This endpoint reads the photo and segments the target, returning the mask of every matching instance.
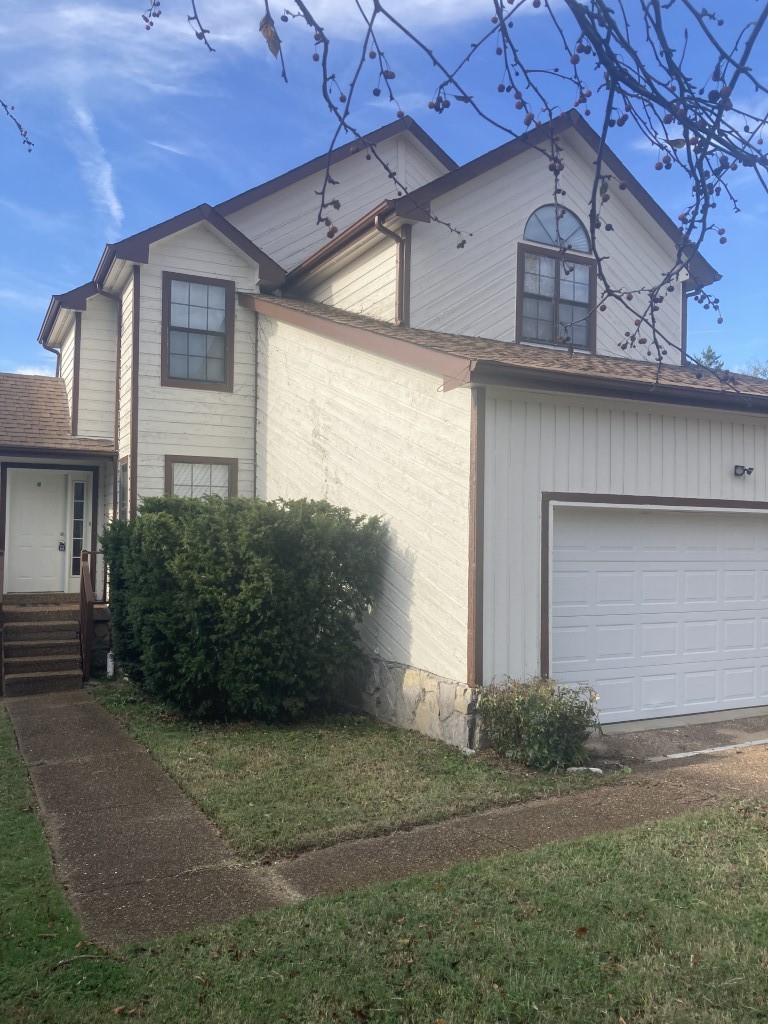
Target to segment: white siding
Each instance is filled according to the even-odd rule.
[[[161,353],[162,271],[169,271],[234,281],[237,290],[256,291],[256,268],[236,250],[203,225],[198,225],[151,246],[149,264],[141,268],[141,309],[139,363],[138,499],[164,493],[164,458],[166,454],[238,459],[238,493],[243,496],[253,495],[253,440],[255,369],[255,315],[235,304],[234,389],[233,393],[161,386]]]
[[[259,321],[258,494],[268,499],[305,497],[327,500],[361,514],[382,514],[389,528],[382,588],[363,633],[365,643],[377,657],[424,669],[463,683],[466,678],[470,393],[464,390],[442,391],[437,377],[262,317]]]
[[[228,216],[228,220],[286,269],[291,269],[328,242],[327,227],[317,223],[320,199],[318,192],[322,189],[324,173],[318,172],[305,179]],[[333,165],[331,173],[337,185],[329,187],[326,194],[327,202],[337,198],[341,205],[340,210],[330,210],[329,215],[338,229],[343,230],[387,198],[394,197],[398,188],[378,161],[366,158],[367,149]],[[414,142],[401,137],[384,141],[376,147],[381,159],[394,169],[409,191],[444,173],[442,165]]]
[[[397,265],[397,244],[392,240],[384,238],[350,262],[340,270],[310,279],[295,290],[301,297],[394,323],[396,313]]]
[[[457,238],[439,224],[414,224],[412,239],[411,326],[509,341],[515,341],[517,254],[528,217],[540,206],[552,203],[553,178],[542,155],[532,151],[490,171],[432,203],[432,214],[469,234],[465,248],[457,249]],[[609,218],[615,229],[601,238],[601,254],[607,257],[606,272],[613,286],[629,292],[655,284],[675,262],[675,248],[669,240],[661,241],[658,228],[628,194],[614,187],[611,191]],[[567,194],[560,201],[587,225],[593,169],[577,152],[568,149],[562,181]],[[604,313],[597,312],[597,352],[604,355],[644,358],[640,351],[620,351],[625,331],[634,329],[634,316],[610,300]],[[657,315],[658,329],[679,345],[681,326],[681,285],[668,295]],[[667,361],[681,363],[680,350],[670,349]]]
[[[66,389],[69,411],[71,420],[72,412],[74,373],[75,329],[73,316],[72,324],[67,332],[61,344],[60,353],[60,363],[59,376],[64,380]]]
[[[115,383],[117,336],[117,303],[100,294],[90,299],[81,320],[80,373],[78,427],[78,436],[113,439],[115,415]]]
[[[641,403],[624,403],[489,390],[486,419],[486,454],[484,576],[484,682],[508,674],[518,678],[539,672],[541,611],[540,607],[542,491],[698,499],[768,501],[768,420],[765,416],[729,415]],[[736,463],[754,467],[753,475],[737,478],[732,472]]]

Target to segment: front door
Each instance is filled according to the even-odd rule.
[[[67,535],[68,510],[67,505],[68,473],[59,471],[24,469],[8,469],[8,484],[7,527],[4,590],[9,593],[61,592],[68,589],[66,573],[69,545]]]

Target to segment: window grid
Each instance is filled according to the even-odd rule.
[[[169,361],[168,370],[170,378],[203,382],[225,383],[226,377],[226,293],[225,287],[172,279],[170,289],[169,346]]]
[[[521,323],[523,340],[551,344],[568,340],[575,348],[589,349],[590,287],[590,265],[526,252],[524,258],[523,303]]]
[[[77,480],[73,485],[73,508],[71,562],[71,576],[80,576],[81,553],[83,549],[85,524],[85,483]]]
[[[230,496],[230,468],[228,464],[212,463],[187,463],[179,461],[172,464],[172,495],[179,497],[195,498],[213,494],[226,498]]]

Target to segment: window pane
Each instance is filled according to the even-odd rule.
[[[169,349],[171,354],[182,354],[186,355],[188,351],[188,335],[184,332],[171,330],[169,336]]]
[[[224,332],[225,328],[225,311],[222,309],[209,308],[208,311],[207,326],[208,330],[213,331]]]
[[[225,355],[225,343],[223,337],[215,335],[207,335],[207,354],[211,357],[224,360]]]
[[[82,540],[83,536],[83,529],[84,525],[82,520],[75,520],[73,523],[73,538],[77,540]]]
[[[189,327],[200,330],[206,330],[207,326],[207,307],[192,305],[189,308]]]
[[[222,310],[225,309],[226,301],[226,292],[225,288],[218,286],[208,286],[208,306],[213,309],[213,308]]]
[[[209,358],[207,361],[207,377],[208,381],[220,383],[224,382],[225,378],[224,360]]]
[[[203,284],[190,283],[189,297],[189,301],[191,305],[207,307],[208,303],[208,286]]]
[[[192,466],[188,463],[173,463],[173,490],[176,495],[179,488],[190,488],[192,479]]]
[[[178,303],[187,304],[189,301],[189,283],[172,279],[171,286],[171,301],[174,303]]]
[[[172,378],[178,378],[183,379],[187,378],[188,374],[187,357],[184,355],[177,355],[171,354],[169,360],[169,376]]]
[[[84,501],[85,493],[85,484],[82,482],[74,482],[74,499],[77,501]]]
[[[171,303],[171,313],[170,322],[172,326],[183,327],[189,326],[189,306],[185,304]]]
[[[196,357],[190,356],[188,362],[188,375],[190,380],[206,380],[206,359],[203,357]]]
[[[229,466],[216,463],[174,463],[172,482],[173,494],[180,497],[202,497],[209,494],[215,494],[225,497],[229,497]]]
[[[189,337],[189,356],[206,356],[206,339],[205,335],[201,335],[191,334]]]
[[[74,509],[73,518],[82,520],[84,517],[84,501],[74,501]]]
[[[211,467],[211,477],[210,481],[211,493],[217,494],[223,497],[229,496],[229,467],[226,465],[219,465],[213,464]]]

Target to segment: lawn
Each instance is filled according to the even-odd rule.
[[[11,1024],[97,1024],[115,1019],[140,1019],[152,1024],[493,1024],[713,1024],[765,1022],[768,1011],[768,808],[754,804],[686,817],[632,831],[510,855],[340,897],[319,899],[188,935],[105,950],[86,943],[52,875],[50,861],[6,717],[1,716],[0,733],[0,1019]]]
[[[216,824],[234,849],[245,858],[263,858],[329,845],[347,839],[388,833],[394,829],[599,784],[595,777],[532,772],[486,755],[469,756],[438,741],[357,716],[331,717],[285,727],[244,724],[225,726],[191,724],[123,683],[94,688],[95,696],[118,717]]]

